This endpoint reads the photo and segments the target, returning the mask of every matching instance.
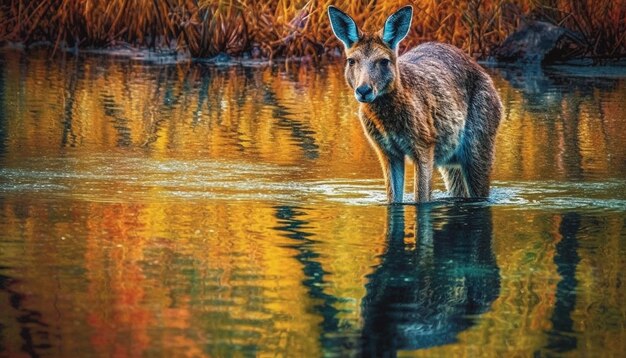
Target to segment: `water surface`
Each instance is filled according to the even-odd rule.
[[[626,350],[626,291],[624,287],[626,255],[626,72],[561,69],[490,68],[505,108],[497,143],[492,194],[488,203],[462,203],[446,198],[440,178],[436,178],[435,204],[386,207],[381,170],[357,122],[355,101],[343,80],[341,66],[212,67],[200,64],[152,65],[123,59],[92,56],[51,60],[42,53],[0,53],[0,355],[95,356],[344,356],[348,355],[483,356],[546,355],[621,356]]]

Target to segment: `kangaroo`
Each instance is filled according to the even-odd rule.
[[[454,46],[432,42],[422,44],[399,56],[398,45],[408,33],[411,25],[413,10],[411,6],[403,7],[388,17],[382,30],[376,33],[361,32],[351,17],[334,6],[329,6],[328,14],[334,35],[345,45],[346,62],[345,75],[348,84],[353,90],[359,104],[359,118],[367,138],[377,154],[383,169],[388,201],[392,203],[402,203],[404,192],[405,156],[415,164],[415,202],[431,201],[433,168],[437,166],[442,175],[447,190],[454,197],[487,198],[489,194],[490,174],[494,157],[494,140],[501,117],[502,106],[490,76],[470,57]]]

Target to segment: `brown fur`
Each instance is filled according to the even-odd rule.
[[[359,33],[358,41],[346,48],[346,55],[349,60],[346,65],[345,76],[350,87],[355,90],[361,86],[369,86],[373,92],[374,99],[365,103],[360,103],[359,113],[361,124],[372,146],[376,151],[383,168],[389,202],[402,202],[404,186],[404,161],[407,156],[415,165],[415,202],[422,202],[431,200],[433,167],[438,166],[447,189],[454,197],[487,197],[489,193],[490,173],[494,157],[494,140],[501,116],[501,102],[488,74],[468,56],[453,46],[440,43],[426,43],[416,47],[400,56],[383,41],[382,32],[375,34]],[[382,59],[390,61],[387,65]]]

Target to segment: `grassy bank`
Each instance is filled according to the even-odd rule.
[[[84,48],[120,46],[159,48],[175,48],[196,57],[208,57],[223,52],[235,56],[248,56],[253,58],[302,57],[318,58],[341,48],[339,43],[332,35],[325,10],[328,5],[336,5],[352,15],[366,29],[377,29],[400,4],[394,1],[311,0],[307,1],[267,0],[45,0],[38,1],[18,0],[4,0],[0,6],[0,41],[22,42],[26,45],[43,41],[52,45]],[[582,35],[578,51],[582,56],[601,57],[626,56],[626,0],[420,0],[410,2],[415,10],[413,28],[405,43],[407,47],[426,40],[437,40],[453,44],[480,58],[486,57],[492,48],[500,43],[526,19],[539,19],[563,26]]]

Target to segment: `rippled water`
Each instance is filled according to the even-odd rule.
[[[434,204],[386,207],[381,170],[356,118],[355,102],[344,82],[340,66],[211,67],[200,64],[162,66],[104,57],[49,59],[44,54],[0,53],[0,355],[97,356],[218,356],[280,355],[297,357],[326,355],[521,356],[572,353],[585,356],[621,356],[626,350],[626,266],[626,71],[560,68],[541,70],[507,68],[491,69],[506,111],[498,138],[491,199],[486,203],[461,203],[447,198],[437,177]]]

